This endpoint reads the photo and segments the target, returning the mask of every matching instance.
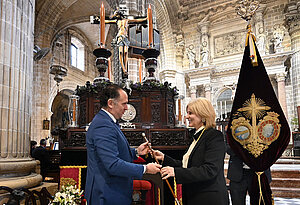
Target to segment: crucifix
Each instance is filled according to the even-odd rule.
[[[257,137],[256,120],[257,117],[261,117],[263,115],[264,111],[272,109],[268,106],[265,106],[263,101],[260,99],[255,98],[254,92],[251,96],[251,99],[247,100],[244,105],[244,107],[238,109],[238,111],[242,112],[246,112],[246,116],[247,114],[248,118],[252,118],[252,130],[253,136]]]
[[[122,69],[124,78],[128,78],[128,50],[130,42],[129,43],[128,36],[128,31],[129,25],[142,23],[146,23],[148,20],[148,33],[149,47],[153,47],[153,32],[152,15],[152,11],[150,5],[147,12],[147,17],[139,18],[130,17],[126,18],[123,11],[118,8],[114,13],[114,15],[107,20],[105,20],[105,10],[102,2],[100,13],[100,18],[98,17],[91,17],[91,23],[100,23],[100,47],[103,48],[105,47],[105,24],[116,24],[118,27],[118,33],[116,37],[116,39],[118,47],[119,59]]]

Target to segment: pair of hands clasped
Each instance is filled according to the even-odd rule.
[[[151,174],[155,174],[159,172],[160,172],[163,180],[164,180],[170,177],[174,177],[175,175],[174,168],[172,167],[166,166],[168,167],[161,167],[163,166],[157,163],[150,163],[146,165],[146,171],[145,173]],[[137,148],[138,155],[145,155],[149,153],[156,159],[162,161],[164,160],[164,154],[161,152],[157,150],[153,150],[149,148],[151,147],[150,143],[146,142],[142,144]]]

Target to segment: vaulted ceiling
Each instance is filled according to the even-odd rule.
[[[59,30],[70,27],[75,27],[82,32],[90,41],[91,45],[96,47],[98,43],[99,39],[99,25],[90,25],[90,16],[95,15],[99,15],[100,11],[99,11],[102,1],[105,7],[106,13],[108,15],[112,14],[117,5],[118,1],[112,0],[103,0],[105,1],[94,0],[36,0],[35,11],[36,11],[35,28],[35,40],[40,42],[38,44],[45,44],[44,46],[50,46],[48,44]],[[164,14],[163,18],[171,19],[170,23],[171,22],[175,22],[177,18],[178,6],[178,0],[154,0],[154,2],[157,6],[156,7],[161,10]]]

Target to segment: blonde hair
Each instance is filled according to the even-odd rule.
[[[215,120],[216,116],[215,111],[211,103],[208,99],[201,97],[192,101],[187,105],[187,109],[189,108],[191,111],[193,113],[202,119],[203,123],[205,126],[205,128],[215,127],[216,125]]]

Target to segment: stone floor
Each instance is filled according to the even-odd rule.
[[[298,198],[283,198],[275,197],[274,200],[274,204],[277,205],[299,205],[300,203],[300,199]],[[248,195],[246,198],[246,205],[250,205],[250,198]]]
[[[282,171],[289,170],[296,170],[300,171],[300,164],[273,164],[271,167],[272,172],[274,170],[284,170]]]
[[[279,159],[275,164],[271,166],[271,171],[299,171],[300,173],[300,160],[284,159]],[[290,198],[274,197],[274,204],[277,205],[300,205],[300,198]],[[250,198],[247,194],[246,201],[246,205],[250,205]],[[227,168],[227,166],[225,163],[225,168]],[[300,188],[299,186],[298,188]],[[300,178],[300,175],[299,176]]]

